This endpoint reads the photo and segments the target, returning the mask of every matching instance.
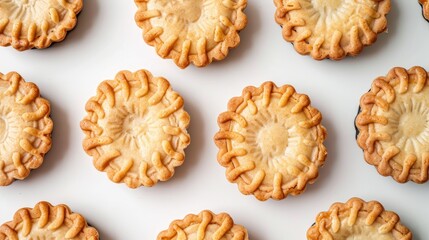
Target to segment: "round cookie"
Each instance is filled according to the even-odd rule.
[[[150,45],[155,47],[159,56],[172,59],[181,68],[185,68],[191,63],[198,67],[206,66],[214,60],[222,60],[227,56],[229,49],[237,46],[240,42],[239,31],[243,29],[247,24],[247,20],[246,16],[243,12],[247,4],[247,0],[185,0],[181,1],[159,0],[134,0],[138,8],[135,18],[137,25],[143,29],[143,39]]]
[[[289,194],[296,195],[301,194],[305,189],[307,183],[313,183],[318,175],[318,170],[324,163],[327,153],[323,143],[326,137],[326,130],[321,124],[322,116],[320,112],[310,105],[310,100],[307,95],[296,93],[294,88],[289,85],[278,87],[273,82],[265,82],[258,88],[251,86],[244,89],[241,97],[232,98],[228,104],[228,111],[220,114],[218,118],[218,122],[220,129],[214,138],[215,142],[219,149],[217,161],[226,168],[226,176],[229,181],[237,183],[240,191],[244,194],[253,194],[258,200],[277,199],[283,199]]]
[[[429,119],[429,91],[427,71],[421,67],[414,67],[408,70],[396,66],[384,77],[379,77],[374,80],[370,90],[361,97],[360,104],[360,110],[355,123],[359,132],[357,140],[358,145],[363,149],[365,159],[369,164],[374,165],[379,173],[384,176],[391,176],[398,182],[403,183],[410,180],[417,183],[422,183],[428,181],[429,155],[429,127],[427,123]]]
[[[33,48],[38,48],[40,49],[49,47],[54,42],[61,42],[66,36],[67,32],[74,28],[77,22],[77,14],[81,11],[83,4],[83,0],[25,0],[9,1],[0,1],[0,46],[7,46],[11,45],[16,49],[21,51]]]
[[[395,213],[390,211],[385,211],[383,207],[379,202],[375,201],[366,202],[358,198],[353,198],[345,203],[334,203],[328,211],[319,213],[316,219],[316,223],[307,231],[307,240],[318,240],[322,239],[326,240],[343,239],[367,239],[390,240],[412,240],[412,234],[408,228],[401,224],[399,216]]]
[[[12,72],[5,75],[0,73],[0,186],[5,186],[10,184],[16,179],[23,180],[30,174],[30,170],[38,168],[43,162],[44,156],[51,148],[51,135],[53,127],[53,122],[49,116],[50,112],[50,103],[45,99],[40,97],[39,89],[34,83],[26,82],[17,72]]]
[[[419,2],[421,5],[423,9],[423,15],[426,20],[429,21],[429,1],[427,0],[419,0]]]
[[[283,29],[282,33],[285,40],[292,43],[298,53],[305,55],[310,54],[314,59],[319,60],[327,58],[335,60],[339,60],[348,55],[354,56],[359,54],[362,50],[364,46],[368,46],[375,42],[377,38],[377,34],[385,31],[387,27],[387,21],[386,16],[390,9],[390,0],[314,0],[310,1],[306,0],[273,0],[277,8],[275,15],[276,22],[281,25]]]
[[[183,108],[184,102],[181,96],[172,90],[168,81],[161,77],[153,77],[148,70],[140,70],[136,72],[122,71],[117,74],[114,80],[107,80],[102,82],[97,89],[97,94],[88,101],[85,108],[88,114],[81,122],[81,127],[85,134],[85,138],[83,142],[83,148],[93,159],[94,166],[100,171],[104,171],[113,182],[120,183],[126,183],[128,187],[133,188],[141,186],[153,186],[158,180],[165,181],[173,176],[175,167],[182,165],[185,157],[184,149],[190,144],[190,138],[186,130],[189,124],[190,118],[188,114]]]
[[[208,210],[204,210],[197,215],[191,214],[187,215],[183,220],[176,220],[171,223],[168,229],[163,231],[158,235],[157,240],[189,239],[193,239],[234,240],[249,240],[247,231],[243,226],[235,224],[229,214],[225,213],[215,214]]]
[[[99,240],[99,235],[96,229],[88,226],[83,216],[77,213],[72,212],[69,207],[63,204],[54,206],[47,202],[38,202],[34,208],[24,208],[20,209],[16,212],[12,221],[7,222],[0,226],[0,240],[36,239],[52,239],[75,240]]]

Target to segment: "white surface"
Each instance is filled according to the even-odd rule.
[[[26,80],[37,83],[43,96],[51,101],[54,124],[53,145],[42,166],[31,173],[25,181],[17,181],[7,187],[0,188],[0,223],[11,220],[15,211],[22,207],[31,207],[41,200],[46,200],[54,204],[66,203],[75,211],[83,214],[90,223],[98,228],[102,240],[119,240],[156,239],[157,234],[168,227],[171,221],[208,208],[215,212],[230,212],[236,222],[247,227],[251,240],[306,239],[306,231],[314,221],[318,212],[327,210],[334,201],[345,201],[354,196],[369,200],[380,200],[387,209],[397,211],[405,225],[411,228],[417,240],[429,239],[428,217],[429,184],[418,185],[414,183],[398,184],[392,178],[380,176],[375,169],[364,161],[362,153],[355,142],[354,120],[360,96],[368,90],[373,79],[386,73],[394,66],[410,67],[418,64],[429,69],[429,23],[423,20],[417,0],[392,0],[392,10],[388,17],[389,33],[381,35],[375,44],[367,48],[356,58],[347,58],[338,62],[328,60],[317,62],[310,57],[297,54],[292,45],[282,40],[281,29],[274,20],[275,7],[272,1],[250,1],[247,9],[248,27],[240,33],[242,41],[239,47],[231,51],[227,59],[200,69],[191,66],[182,71],[170,60],[163,60],[143,41],[140,30],[134,22],[135,5],[133,1],[103,0],[86,0],[76,29],[67,36],[66,40],[48,49],[18,52],[11,48],[0,48],[0,72],[18,71]],[[323,125],[328,129],[328,157],[316,183],[309,186],[302,195],[278,201],[259,202],[255,197],[242,195],[235,184],[228,183],[224,175],[226,170],[216,162],[217,149],[212,139],[218,128],[216,121],[218,114],[226,110],[227,101],[232,97],[240,95],[246,85],[259,85],[268,79],[280,84],[293,84],[298,92],[309,94],[313,104],[323,113]],[[142,68],[148,69],[156,76],[164,76],[185,99],[186,109],[191,115],[190,133],[192,141],[186,152],[186,160],[170,181],[161,183],[151,188],[128,189],[124,184],[114,184],[103,174],[94,168],[90,157],[85,154],[81,146],[83,135],[78,124],[85,114],[84,103],[93,95],[98,84],[104,79],[112,79],[119,70],[137,70]]]

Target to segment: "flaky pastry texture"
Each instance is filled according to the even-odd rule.
[[[23,239],[32,240],[48,240],[99,240],[99,235],[96,229],[92,227],[89,227],[83,216],[77,213],[72,212],[69,207],[63,204],[53,206],[49,203],[43,201],[36,204],[34,208],[24,208],[20,209],[16,212],[12,221],[7,222],[0,226],[0,240],[19,240]]]
[[[304,55],[310,54],[314,59],[319,60],[327,58],[335,60],[339,60],[348,55],[354,56],[360,53],[364,46],[370,45],[376,41],[378,33],[384,32],[387,28],[387,21],[386,16],[390,10],[390,0],[274,0],[277,10],[275,14],[276,21],[283,27],[282,33],[285,40],[293,44],[297,52]]]
[[[12,46],[16,49],[21,51],[33,48],[38,48],[40,49],[49,47],[54,42],[61,42],[66,36],[67,32],[74,28],[77,22],[77,14],[81,11],[83,4],[83,0],[2,0],[0,3],[0,46]]]
[[[50,117],[50,105],[48,101],[40,96],[38,87],[34,83],[26,82],[17,72],[11,72],[4,75],[0,73],[0,186],[5,186],[10,184],[16,179],[23,180],[30,174],[30,170],[38,168],[43,162],[44,156],[51,148],[51,135],[53,127],[53,123]]]
[[[158,180],[165,181],[173,176],[175,167],[182,165],[185,157],[184,149],[190,144],[190,138],[186,130],[189,124],[190,118],[188,114],[183,108],[184,100],[178,93],[172,90],[168,81],[161,77],[153,77],[148,70],[140,70],[136,72],[122,71],[117,74],[114,80],[103,81],[97,88],[97,94],[88,101],[85,108],[88,114],[81,122],[81,127],[85,134],[85,138],[83,142],[83,148],[93,159],[94,166],[100,171],[107,172],[108,177],[115,183],[126,183],[127,187],[134,188],[141,186],[153,186]]]
[[[138,9],[135,15],[135,20],[138,26],[143,29],[143,38],[149,45],[154,46],[159,56],[172,59],[181,68],[185,68],[191,63],[198,67],[206,66],[214,60],[222,60],[227,56],[229,49],[237,46],[240,42],[239,31],[243,29],[247,23],[247,18],[243,11],[247,4],[247,0],[135,0]]]
[[[370,91],[362,96],[360,102],[360,112],[356,119],[356,126],[358,130],[357,143],[363,149],[365,160],[370,164],[375,166],[380,174],[384,176],[391,176],[398,182],[403,183],[410,180],[420,184],[428,180],[429,156],[429,97],[428,74],[426,70],[421,67],[413,67],[408,70],[396,66],[384,77],[378,77],[373,82]]]
[[[244,194],[253,194],[258,200],[266,200],[270,198],[279,200],[285,198],[288,194],[297,195],[302,193],[308,183],[313,183],[318,175],[318,170],[324,163],[327,153],[323,143],[326,137],[326,130],[321,124],[322,116],[320,112],[310,105],[310,100],[307,95],[296,93],[295,89],[289,85],[278,87],[272,82],[265,82],[259,87],[246,87],[243,91],[242,96],[233,98],[228,102],[228,111],[220,114],[218,118],[219,131],[214,137],[215,142],[219,149],[217,158],[219,163],[226,168],[226,176],[229,181],[237,183],[240,191]]]
[[[352,198],[345,203],[334,203],[328,211],[319,213],[316,219],[316,223],[307,231],[307,240],[336,240],[343,239],[366,240],[370,239],[385,240],[412,240],[412,234],[408,228],[401,224],[399,216],[395,213],[390,211],[386,211],[382,205],[376,201],[366,202],[358,198]]]
[[[168,229],[163,231],[158,235],[157,240],[174,240],[197,239],[226,240],[249,240],[246,228],[240,225],[235,224],[229,214],[225,213],[215,214],[208,210],[204,210],[197,215],[191,214],[187,215],[183,220],[176,220],[171,223]]]

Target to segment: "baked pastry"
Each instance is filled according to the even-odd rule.
[[[47,202],[38,202],[34,208],[24,208],[20,209],[16,212],[12,221],[7,222],[0,226],[0,240],[37,239],[68,240],[99,240],[99,235],[96,229],[88,226],[83,216],[77,213],[72,212],[68,206],[61,204],[62,205],[53,206]]]
[[[249,240],[247,230],[241,225],[234,224],[233,219],[226,213],[215,214],[208,210],[204,210],[197,215],[191,214],[187,215],[183,220],[176,220],[171,223],[168,229],[163,231],[158,235],[157,240],[188,239],[198,239],[229,240]]]
[[[227,56],[229,49],[237,46],[240,42],[239,31],[243,29],[247,24],[247,20],[246,16],[243,12],[247,4],[247,0],[230,0],[226,1],[220,0],[182,0],[178,1],[164,0],[134,0],[138,8],[135,18],[137,25],[143,29],[143,39],[150,45],[155,47],[158,54],[163,58],[171,58],[181,68],[185,68],[191,63],[199,67],[206,66],[214,60],[222,60]]]
[[[30,170],[38,168],[43,162],[44,156],[51,148],[51,134],[53,127],[53,122],[49,116],[50,112],[50,105],[48,101],[40,96],[38,87],[34,83],[26,82],[17,72],[12,72],[5,75],[0,73],[0,186],[5,186],[10,184],[16,179],[23,180],[30,174]]]
[[[282,33],[285,40],[293,44],[297,52],[304,55],[309,54],[316,60],[321,60],[327,58],[335,60],[339,60],[343,58],[347,55],[355,56],[361,52],[364,46],[370,45],[375,42],[377,38],[377,34],[385,31],[387,26],[387,21],[386,16],[390,10],[390,0],[357,0],[353,1],[343,0],[274,0],[277,10],[275,14],[275,19],[283,28]]]
[[[4,0],[0,2],[0,46],[7,46],[11,45],[16,49],[21,51],[33,48],[47,48],[54,42],[60,42],[65,38],[68,31],[74,28],[77,22],[77,15],[82,8],[83,0],[21,0],[17,1],[13,0]]]
[[[429,155],[429,117],[429,97],[428,75],[425,69],[418,67],[414,67],[408,70],[396,66],[384,77],[379,77],[374,80],[370,91],[362,96],[360,102],[360,112],[356,119],[356,126],[359,132],[357,139],[358,145],[363,149],[365,160],[370,164],[375,166],[380,174],[384,176],[391,176],[400,183],[410,180],[419,183],[428,181]]]
[[[419,2],[422,6],[423,10],[423,15],[425,18],[425,19],[429,21],[429,1],[427,0],[419,0]]]
[[[326,130],[321,124],[322,116],[320,112],[310,105],[310,100],[307,95],[296,93],[294,88],[289,85],[278,87],[272,82],[265,82],[258,88],[251,86],[244,89],[241,97],[232,98],[228,104],[228,111],[220,114],[218,118],[218,122],[220,129],[214,138],[215,142],[219,149],[217,158],[219,163],[226,168],[226,176],[229,181],[237,183],[240,191],[244,194],[253,194],[258,200],[266,200],[270,198],[279,200],[285,198],[288,194],[297,195],[302,193],[308,183],[313,183],[318,175],[318,168],[324,164],[327,153],[323,143],[326,137]]]
[[[386,211],[380,203],[376,201],[366,202],[358,198],[353,198],[345,203],[334,203],[328,211],[319,213],[316,219],[316,223],[307,231],[307,240],[314,240],[357,239],[397,240],[412,240],[412,234],[408,228],[401,224],[399,216],[395,213],[390,211]]]
[[[96,96],[91,98],[86,105],[87,116],[81,122],[81,127],[86,136],[83,142],[84,149],[93,159],[94,166],[100,171],[104,171],[112,181],[117,183],[124,182],[131,188],[142,186],[153,186],[158,180],[165,181],[173,176],[175,167],[180,166],[184,161],[185,154],[184,149],[190,144],[190,138],[186,130],[190,120],[188,113],[183,108],[184,102],[181,96],[172,90],[168,81],[161,77],[153,77],[148,70],[140,70],[136,72],[122,71],[117,74],[114,80],[106,80],[99,85]]]

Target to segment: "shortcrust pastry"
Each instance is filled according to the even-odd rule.
[[[386,211],[380,203],[376,201],[366,202],[358,198],[353,198],[345,203],[334,203],[327,212],[323,212],[319,213],[316,219],[316,223],[307,231],[307,240],[325,240],[346,239],[365,240],[369,239],[386,240],[412,240],[412,234],[407,227],[401,224],[399,216],[395,213],[390,211]]]
[[[423,15],[425,18],[425,19],[429,21],[429,1],[427,0],[419,0],[419,2],[422,6],[423,10]]]
[[[21,51],[33,48],[47,48],[54,42],[61,42],[66,36],[67,32],[74,28],[77,22],[77,15],[83,7],[83,0],[2,0],[0,3],[0,46],[7,46],[11,45],[16,49]]]
[[[96,96],[91,98],[86,105],[87,116],[81,122],[81,127],[86,136],[83,142],[83,146],[86,152],[93,157],[94,166],[100,171],[104,171],[112,181],[117,183],[124,182],[131,188],[142,186],[153,186],[158,180],[165,181],[173,176],[175,167],[182,165],[185,157],[184,150],[190,142],[190,138],[186,130],[190,120],[188,113],[183,108],[184,102],[181,96],[172,90],[168,81],[161,77],[153,77],[148,70],[140,70],[136,72],[122,71],[117,74],[114,80],[106,80],[99,85]]]
[[[33,208],[22,208],[16,212],[12,221],[7,222],[0,226],[0,240],[37,239],[66,240],[99,240],[99,235],[96,229],[88,226],[83,216],[77,213],[72,212],[68,206],[61,204],[62,205],[53,206],[47,202],[40,202]]]
[[[370,91],[362,96],[360,102],[360,112],[356,119],[356,126],[358,130],[357,143],[363,149],[365,160],[370,164],[375,166],[380,174],[384,176],[391,176],[397,181],[402,183],[410,180],[419,183],[428,181],[429,155],[429,97],[428,75],[426,70],[421,67],[414,67],[408,70],[396,66],[384,77],[379,77],[374,80]]]
[[[50,112],[50,105],[48,101],[40,96],[38,87],[34,83],[26,82],[17,72],[12,72],[5,75],[0,73],[0,186],[5,186],[10,184],[16,179],[22,180],[30,174],[30,170],[37,168],[43,163],[44,155],[51,149],[51,134],[53,127],[53,122],[49,116]]]
[[[319,60],[327,58],[338,60],[342,59],[347,55],[355,56],[361,52],[364,46],[370,45],[376,41],[378,33],[386,31],[387,23],[386,15],[390,10],[390,0],[274,0],[277,10],[275,14],[276,21],[283,27],[282,33],[285,40],[293,44],[297,52],[301,54],[310,54],[314,59]]]
[[[244,89],[241,97],[232,98],[228,104],[228,111],[220,114],[218,118],[218,122],[220,129],[214,138],[215,142],[219,149],[218,156],[218,162],[226,168],[226,176],[229,181],[237,183],[240,191],[244,194],[252,194],[260,200],[275,199],[283,199],[289,194],[296,195],[301,194],[305,189],[307,183],[313,183],[318,175],[318,170],[324,163],[327,153],[323,143],[326,137],[326,130],[321,124],[322,116],[320,112],[310,105],[310,100],[307,95],[296,93],[294,88],[289,85],[278,87],[273,82],[265,82],[258,88],[251,86]]]
[[[171,58],[181,68],[185,68],[191,63],[199,67],[206,66],[214,60],[220,60],[226,57],[230,48],[236,47],[240,43],[239,31],[245,27],[247,22],[246,16],[243,12],[247,4],[247,0],[135,0],[138,10],[135,16],[135,20],[139,27],[143,29],[143,36],[145,41],[150,45],[155,47],[158,54],[163,58]]]
[[[246,229],[240,225],[234,224],[233,219],[226,213],[215,214],[208,210],[204,210],[197,215],[191,214],[187,215],[183,220],[176,220],[171,223],[168,229],[163,231],[158,235],[157,239],[160,240],[187,239],[198,239],[229,240],[248,240],[248,234]]]

